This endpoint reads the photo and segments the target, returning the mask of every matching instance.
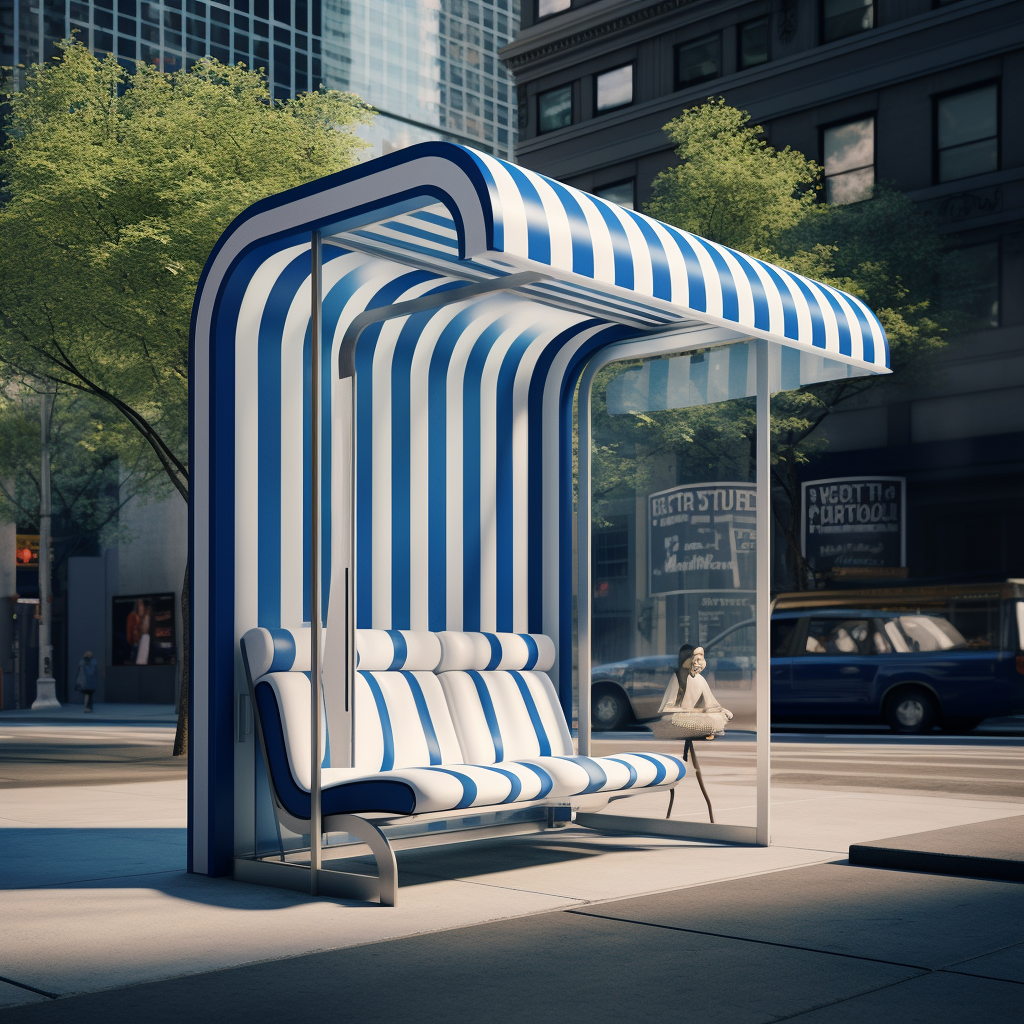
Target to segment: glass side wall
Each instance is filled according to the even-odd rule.
[[[708,822],[710,815],[692,764],[695,753],[717,822],[752,827],[756,822],[756,548],[756,352],[754,343],[743,342],[681,355],[613,363],[595,376],[591,408],[591,754],[599,756],[628,751],[651,751],[687,757],[687,774],[673,801],[672,818]],[[665,819],[669,795],[663,790],[612,801],[603,813]],[[702,648],[706,666],[686,664],[678,680],[680,649]]]

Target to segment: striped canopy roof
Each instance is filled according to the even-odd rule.
[[[298,628],[308,619],[309,419],[311,233],[323,237],[322,344],[324,602],[329,625],[332,548],[331,484],[340,478],[334,400],[339,375],[354,375],[355,443],[356,618],[358,627],[546,633],[566,652],[572,641],[572,398],[586,363],[608,344],[679,333],[679,350],[761,337],[785,346],[781,381],[888,371],[888,347],[878,320],[858,299],[473,150],[428,142],[269,198],[246,210],[222,236],[204,271],[193,310],[191,519],[194,593],[194,712],[197,737],[193,764],[198,815],[212,812],[225,758],[230,762],[239,637],[253,626]],[[367,311],[431,295],[432,307],[370,325],[353,341],[352,322]],[[506,280],[517,287],[440,304],[444,292]],[[571,674],[555,667],[562,699],[571,705]]]

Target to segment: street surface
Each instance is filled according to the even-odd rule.
[[[807,731],[772,736],[772,779],[778,785],[819,789],[886,790],[916,790],[1005,798],[1024,797],[1024,735],[952,737],[939,733],[924,737],[900,738],[883,731],[839,734]],[[187,775],[187,759],[171,757],[174,729],[168,726],[65,724],[14,725],[1,722],[0,727],[0,788],[64,785],[89,785],[181,779]],[[746,784],[754,770],[755,748],[752,734],[733,733],[725,738],[698,744],[697,751],[703,769],[721,783]],[[647,731],[594,735],[594,753],[602,754],[641,749],[682,753],[681,741],[655,740]]]
[[[175,730],[167,726],[135,726],[70,724],[10,725],[3,722],[0,726],[0,789],[47,786],[120,784],[134,782],[184,779],[187,775],[187,758],[171,756]]]

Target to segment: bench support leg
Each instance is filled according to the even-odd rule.
[[[365,819],[356,815],[343,814],[330,816],[330,831],[343,831],[355,837],[367,845],[373,854],[377,865],[379,881],[379,899],[382,906],[396,906],[398,885],[397,862],[394,852],[387,838],[378,826]]]
[[[693,765],[697,778],[698,784],[708,807],[710,823],[714,824],[714,819],[712,805],[705,787],[692,739],[686,739],[684,747],[684,761],[689,760]],[[666,815],[666,819],[671,817],[675,796],[674,787],[670,792],[668,808]]]

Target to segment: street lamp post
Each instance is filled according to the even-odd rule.
[[[50,474],[50,425],[54,396],[47,388],[41,395],[41,462],[40,485],[40,526],[38,567],[39,589],[39,672],[36,685],[36,697],[31,706],[33,710],[61,707],[55,692],[56,682],[52,673],[52,660],[51,625],[52,620],[50,563],[51,501]]]

